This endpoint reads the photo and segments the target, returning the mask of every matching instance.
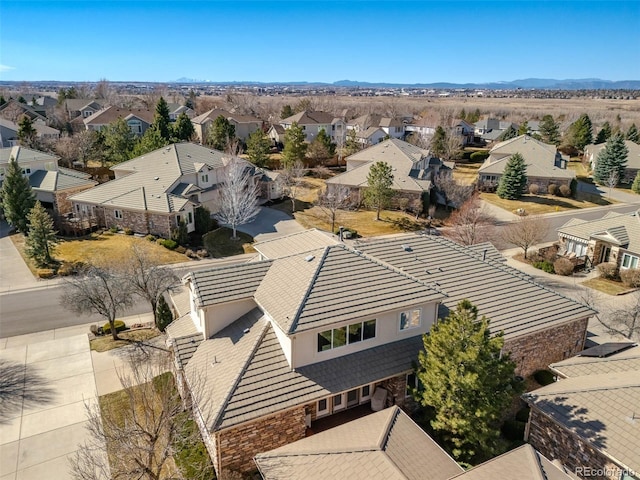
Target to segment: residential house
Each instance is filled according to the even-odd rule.
[[[349,121],[346,125],[347,130],[355,130],[356,132],[361,134],[373,128],[380,128],[384,133],[387,138],[396,138],[400,139],[404,138],[405,132],[404,122],[399,118],[384,117],[377,114],[366,114]]]
[[[194,210],[197,206],[203,205],[213,212],[219,209],[219,186],[224,180],[224,169],[231,157],[224,153],[191,143],[177,143],[111,167],[115,174],[115,180],[105,183],[71,198],[77,216],[90,218],[97,226],[108,228],[114,226],[130,229],[140,234],[151,234],[167,238],[182,220],[186,223],[188,232],[195,231]],[[265,171],[243,161],[252,171],[256,182],[276,183]],[[280,195],[276,185],[262,189],[270,199]]]
[[[64,106],[70,120],[72,120],[78,117],[84,119],[96,113],[101,110],[106,106],[102,100],[86,99],[65,99]]]
[[[364,130],[358,131],[356,134],[356,140],[363,148],[375,145],[381,142],[386,138],[387,138],[387,134],[379,127],[372,126]]]
[[[521,135],[512,139],[500,142],[491,148],[488,157],[478,171],[478,186],[485,190],[492,190],[496,188],[504,171],[506,165],[513,155],[518,153],[523,157],[526,164],[527,188],[533,184],[538,185],[539,193],[546,193],[550,184],[570,186],[575,177],[575,172],[567,168],[568,159],[561,154],[554,145],[546,144],[527,135]]]
[[[58,166],[59,157],[35,150],[19,146],[0,148],[0,185],[4,177],[8,165],[12,158],[16,160],[23,171],[23,175],[27,177],[36,197],[46,209],[50,210],[58,226],[59,218],[71,212],[72,207],[68,197],[91,188],[97,184],[88,174]]]
[[[46,117],[35,111],[34,108],[26,104],[19,102],[14,99],[9,99],[6,103],[0,106],[0,117],[17,124],[23,115],[27,116],[35,123],[39,121],[44,125],[46,121]]]
[[[274,124],[269,127],[267,132],[267,136],[269,137],[272,142],[272,145],[276,147],[282,147],[284,143],[285,135],[286,132],[283,126],[279,124]]]
[[[632,183],[640,169],[640,145],[634,142],[625,139],[624,143],[628,150],[627,160],[623,178],[620,179],[621,183]],[[599,153],[603,150],[606,144],[602,143],[597,145],[591,144],[586,146],[584,150],[584,160],[588,162],[592,170],[595,170]]]
[[[168,103],[169,113],[169,118],[171,122],[175,122],[180,115],[180,114],[184,113],[191,119],[195,117],[196,113],[194,110],[187,106],[175,103]]]
[[[262,128],[263,123],[260,119],[250,116],[234,114],[221,109],[213,109],[191,119],[197,136],[200,143],[206,143],[206,137],[211,126],[218,117],[222,116],[228,120],[235,129],[235,136],[244,142],[246,142],[249,136],[254,132]]]
[[[588,265],[595,265],[606,262],[612,262],[622,269],[633,268],[640,268],[640,210],[629,214],[610,212],[600,219],[592,220],[572,219],[557,230],[560,244],[560,253],[572,257],[584,257]]]
[[[640,422],[638,416],[638,407],[640,403],[640,348],[632,342],[623,342],[595,346],[580,353],[575,357],[549,366],[559,377],[558,381],[522,396],[531,409],[526,431],[526,440],[536,449],[549,458],[559,462],[582,479],[609,480],[625,480],[640,479],[640,450],[638,442],[640,435]]]
[[[57,106],[57,99],[49,96],[40,96],[34,99],[36,101],[31,103],[31,106],[34,110],[36,112],[44,117],[48,117],[53,111]]]
[[[330,136],[333,143],[338,143],[344,140],[346,133],[346,126],[343,120],[330,113],[318,111],[311,111],[305,110],[280,121],[280,125],[286,130],[290,128],[294,122],[305,132],[305,141],[311,143],[322,129],[327,135]]]
[[[500,125],[499,119],[495,118],[485,118],[487,119],[482,119],[475,123],[474,128],[474,132],[475,136],[481,137],[481,136],[494,130],[498,130]]]
[[[364,191],[367,187],[367,179],[371,166],[380,161],[384,161],[391,166],[394,178],[392,188],[397,193],[395,201],[402,199],[415,200],[421,199],[431,191],[434,176],[442,168],[449,168],[453,165],[446,165],[427,150],[397,139],[389,139],[356,153],[346,158],[347,171],[327,180],[327,189],[346,187],[350,190],[351,200],[355,203],[360,203],[363,199]]]
[[[466,471],[460,466],[405,413],[396,406],[369,415],[273,450],[256,455],[255,462],[264,480],[282,480],[295,479],[318,480],[327,478],[357,480],[487,480],[491,479],[550,480],[572,480],[566,471],[553,463],[529,445],[524,445],[499,456]]]
[[[505,331],[505,348],[518,364],[518,374],[527,375],[547,364],[582,350],[590,309],[533,282],[530,278],[506,266],[486,244],[469,249],[439,237],[408,235],[388,240],[358,244],[354,249],[322,238],[315,232],[286,237],[281,246],[275,241],[258,246],[262,256],[275,255],[268,259],[191,273],[183,278],[186,291],[173,301],[179,317],[167,329],[170,344],[174,350],[179,384],[192,391],[196,419],[217,471],[224,469],[251,471],[254,455],[300,440],[324,418],[373,401],[371,407],[410,405],[409,387],[417,384],[413,366],[422,347],[422,336],[462,298],[469,298],[491,319],[494,331]]]
[[[109,124],[119,119],[123,118],[129,126],[132,132],[137,136],[142,136],[151,125],[153,123],[154,111],[143,109],[123,109],[111,106],[103,109],[83,119],[83,123],[86,130],[99,131]]]
[[[449,133],[459,139],[461,147],[465,147],[474,144],[475,130],[474,125],[469,123],[464,120],[460,119],[456,119],[451,121],[449,125]]]
[[[405,133],[413,133],[418,135],[422,137],[428,137],[434,134],[437,127],[437,122],[429,118],[418,118],[420,119],[413,120],[405,125]]]
[[[500,139],[500,138],[507,129],[512,128],[517,132],[519,128],[518,124],[508,121],[499,121],[497,128],[493,128],[480,135],[480,139],[486,144],[491,144]],[[493,122],[489,125],[496,125]]]

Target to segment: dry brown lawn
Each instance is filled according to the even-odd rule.
[[[482,165],[482,163],[475,164],[457,164],[453,172],[453,179],[462,184],[469,185],[473,184],[476,182],[478,174],[478,170]]]
[[[597,277],[580,283],[585,286],[602,292],[609,295],[616,295],[624,293],[631,289],[620,282],[607,279]]]
[[[614,203],[615,201],[591,195],[585,195],[579,192],[576,199],[544,195],[537,195],[525,194],[518,200],[510,200],[502,199],[494,193],[488,193],[484,192],[479,195],[482,199],[503,209],[514,213],[518,208],[523,208],[527,214],[532,215],[544,214],[554,212],[572,210],[607,205]]]
[[[145,329],[128,330],[122,331],[118,333],[119,340],[115,341],[110,333],[106,335],[94,338],[90,342],[90,349],[98,352],[102,352],[130,345],[134,343],[145,341],[155,337],[160,334],[158,330],[154,329],[144,328]]]

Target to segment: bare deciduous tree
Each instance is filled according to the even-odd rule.
[[[126,278],[128,278],[132,291],[149,302],[152,308],[154,318],[154,322],[157,326],[157,309],[159,297],[167,291],[178,284],[179,280],[178,276],[169,268],[160,264],[151,253],[149,246],[142,244],[140,245],[136,244],[132,248],[125,263],[127,270]]]
[[[302,184],[304,180],[303,178],[306,174],[308,170],[301,161],[297,160],[292,164],[285,167],[277,179],[281,182],[283,189],[283,193],[289,197],[292,203],[292,211],[295,212],[295,197],[297,190]]]
[[[544,217],[536,216],[523,216],[505,226],[502,235],[504,241],[523,249],[525,260],[527,256],[528,249],[535,244],[540,242],[546,235],[549,229],[549,223]]]
[[[456,241],[464,245],[472,245],[489,240],[489,231],[493,225],[494,219],[483,207],[477,194],[476,194],[462,204],[460,208],[452,214],[449,221],[452,226],[451,237]]]
[[[324,214],[331,226],[331,232],[335,234],[335,225],[338,219],[339,211],[343,209],[348,205],[349,199],[349,189],[341,185],[335,185],[330,188],[328,187],[319,195],[316,204]]]
[[[89,265],[79,277],[66,280],[60,303],[66,308],[77,314],[89,314],[94,313],[103,317],[109,322],[112,335],[114,340],[118,339],[115,323],[116,316],[124,311],[133,304],[133,293],[126,278],[119,271],[107,266],[97,266]]]
[[[435,176],[434,181],[436,187],[438,191],[444,197],[445,205],[448,206],[458,207],[465,203],[474,193],[474,185],[466,185],[456,182],[452,174],[448,171],[441,171]]]
[[[118,372],[118,377],[123,389],[120,401],[103,402],[102,408],[97,404],[87,404],[88,424],[89,437],[71,460],[72,475],[77,480],[105,480],[109,478],[127,480],[150,480],[173,479],[205,480],[214,476],[210,462],[189,466],[189,471],[184,471],[174,463],[174,456],[180,448],[189,447],[201,439],[199,433],[193,426],[189,412],[184,410],[183,403],[170,372],[170,358],[166,352],[144,350],[131,353],[128,359],[128,373]]]
[[[598,321],[607,331],[611,335],[618,335],[633,341],[640,341],[640,291],[635,292],[611,303],[602,300],[602,296],[598,294],[591,289],[585,288],[580,295],[578,299],[598,312],[595,317]]]
[[[234,157],[229,162],[225,168],[224,180],[220,188],[219,209],[214,215],[219,222],[231,226],[233,233],[232,238],[237,239],[237,227],[250,222],[259,214],[258,197],[258,184],[256,180],[252,175],[249,164]]]

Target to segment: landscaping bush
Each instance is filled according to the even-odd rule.
[[[557,191],[558,188],[556,184],[551,183],[550,185],[549,183],[547,190],[549,195],[556,195]]]
[[[515,419],[518,421],[523,422],[527,422],[529,417],[530,411],[530,407],[526,406],[525,406],[519,410],[516,414]]]
[[[55,274],[54,270],[50,268],[41,268],[36,271],[38,277],[44,279],[52,278]]]
[[[547,370],[539,370],[534,373],[534,378],[540,385],[545,386],[555,382],[555,377],[553,373]]]
[[[58,269],[57,274],[61,276],[68,276],[77,273],[77,268],[74,262],[65,262],[60,265]]]
[[[178,243],[175,241],[171,239],[163,239],[161,243],[161,245],[170,250],[174,250],[178,247]]]
[[[205,258],[209,256],[209,252],[205,249],[199,249],[196,253],[199,258]]]
[[[564,276],[572,275],[574,268],[573,263],[568,259],[564,257],[560,257],[553,263],[553,267],[556,274]]]
[[[150,234],[145,236],[145,239],[150,242],[154,242],[156,241],[156,237],[153,235]]]
[[[120,230],[119,229],[117,226],[113,226],[109,228],[109,232],[112,233],[116,233]]]
[[[165,240],[166,239],[160,238],[158,238],[155,240],[156,244],[157,244],[162,246]]]
[[[622,282],[625,286],[632,287],[640,287],[640,267],[635,269],[623,269],[620,271],[620,275]]]
[[[358,238],[359,237],[357,231],[353,229],[347,228],[343,228],[343,235],[348,232],[350,232],[351,236],[349,237],[352,239]],[[337,235],[339,235],[340,232],[338,228],[335,233]],[[345,237],[346,238],[350,235],[346,234]]]
[[[186,249],[185,254],[188,258],[197,258],[197,253],[190,249]]]
[[[547,260],[541,260],[543,261],[538,261],[533,263],[534,268],[540,269],[548,273],[555,273],[554,268],[554,264]]]
[[[134,233],[132,229],[127,227],[128,228],[124,228],[124,234],[127,235],[133,235]]]
[[[114,324],[116,332],[120,332],[126,329],[126,326],[124,322],[120,320],[115,320]],[[106,334],[110,334],[111,332],[111,327],[109,323],[110,322],[108,322],[103,325],[103,333]]]
[[[502,433],[506,439],[511,441],[524,440],[524,436],[526,425],[526,423],[521,421],[515,420],[506,420],[501,429]]]
[[[471,162],[477,163],[484,162],[489,155],[489,151],[478,151],[471,153],[471,154],[469,158]]]
[[[601,278],[607,279],[614,280],[618,278],[618,272],[617,265],[612,262],[607,262],[596,265]]]
[[[560,195],[567,198],[571,196],[572,192],[570,187],[564,184],[559,187],[559,191]]]
[[[529,193],[533,195],[537,195],[539,192],[539,185],[537,184],[533,184],[529,185]]]
[[[175,248],[175,250],[177,253],[184,254],[186,253],[186,248],[182,246],[179,246]]]

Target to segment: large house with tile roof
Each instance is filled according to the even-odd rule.
[[[112,227],[129,228],[137,233],[157,235],[168,238],[181,221],[185,221],[188,233],[195,230],[194,209],[201,204],[213,212],[218,211],[219,187],[224,180],[225,167],[232,157],[224,153],[191,143],[179,143],[170,145],[114,166],[115,179],[72,197],[75,213],[82,218],[88,217],[99,227],[108,228]],[[255,167],[244,160],[240,160],[250,169],[256,182],[261,182],[261,191],[266,200],[280,196],[276,178],[269,172]]]
[[[629,214],[610,212],[600,219],[592,220],[572,219],[558,229],[558,234],[561,254],[572,257],[585,258],[589,265],[596,265],[600,263],[609,262],[616,264],[619,269],[640,268],[640,210]]]
[[[347,130],[355,130],[357,138],[365,138],[365,132],[372,132],[378,129],[383,132],[382,137],[403,139],[405,132],[405,128],[404,123],[401,118],[384,117],[378,114],[366,114],[349,121],[346,126]],[[369,143],[369,145],[379,143],[377,141]]]
[[[638,442],[640,438],[640,346],[627,342],[616,344],[606,344],[583,351],[576,357],[552,364],[550,368],[559,376],[560,380],[522,396],[532,409],[526,429],[526,441],[549,458],[560,462],[581,478],[604,480],[629,480],[640,479],[640,450]]]
[[[627,160],[624,173],[624,177],[619,180],[623,183],[632,183],[640,168],[640,145],[629,140],[625,140],[624,143],[628,151]],[[599,154],[605,147],[606,143],[600,144],[592,144],[585,146],[583,159],[590,165],[592,170],[595,170]]]
[[[568,159],[561,154],[554,145],[546,144],[527,135],[521,135],[512,139],[500,142],[491,148],[488,157],[478,171],[478,187],[484,190],[492,190],[496,188],[503,174],[506,164],[514,154],[518,153],[523,157],[526,164],[527,188],[533,184],[537,185],[540,193],[546,193],[550,184],[570,186],[575,177],[575,172],[567,168]]]
[[[346,158],[346,171],[326,181],[329,191],[335,188],[349,188],[351,201],[359,204],[364,198],[364,190],[368,187],[367,179],[371,166],[380,161],[385,162],[390,165],[393,171],[393,182],[391,187],[396,193],[395,202],[402,198],[410,200],[417,200],[429,195],[432,188],[435,175],[442,169],[450,170],[453,166],[444,162],[432,155],[429,151],[398,139],[393,138],[384,141],[352,155]]]
[[[209,129],[218,117],[222,116],[228,120],[235,129],[235,136],[245,142],[251,134],[257,130],[262,129],[263,121],[252,116],[235,114],[222,109],[214,108],[200,115],[196,116],[191,119],[196,134],[200,143],[206,143]]]
[[[93,114],[82,119],[85,129],[88,130],[99,131],[111,123],[119,119],[123,118],[126,122],[134,135],[138,136],[142,136],[151,125],[153,123],[154,111],[145,109],[126,109],[113,106],[109,106],[98,111]]]
[[[51,211],[58,227],[60,217],[72,212],[72,205],[69,199],[70,196],[94,187],[98,183],[91,179],[89,175],[79,171],[60,167],[58,163],[59,157],[35,150],[19,146],[0,149],[0,186],[4,177],[7,168],[12,158],[16,160],[23,171],[23,175],[27,177],[37,199],[47,209]]]
[[[322,432],[273,450],[256,455],[255,462],[264,480],[286,480],[290,479],[323,480],[327,478],[357,480],[476,480],[512,479],[527,480],[569,480],[573,479],[562,466],[556,465],[529,445],[524,445],[465,471],[402,410],[395,406]]]
[[[358,244],[353,249],[312,232],[285,237],[282,249],[270,242],[259,247],[263,260],[191,273],[184,277],[184,299],[174,302],[179,317],[166,329],[175,353],[177,373],[192,392],[197,420],[217,470],[226,469],[251,470],[253,455],[299,440],[318,419],[370,402],[378,390],[388,405],[404,406],[409,397],[407,386],[414,386],[413,365],[422,346],[422,336],[462,298],[470,298],[491,321],[492,329],[505,332],[505,349],[515,361],[522,376],[583,349],[588,317],[594,313],[590,308],[541,286],[496,258],[490,247],[470,249],[438,237],[409,235],[389,240]]]
[[[280,121],[280,125],[286,130],[290,128],[295,122],[305,132],[305,141],[311,143],[322,129],[327,135],[331,137],[331,141],[335,143],[344,139],[346,135],[346,125],[343,120],[330,113],[319,111],[315,111],[305,110]]]

